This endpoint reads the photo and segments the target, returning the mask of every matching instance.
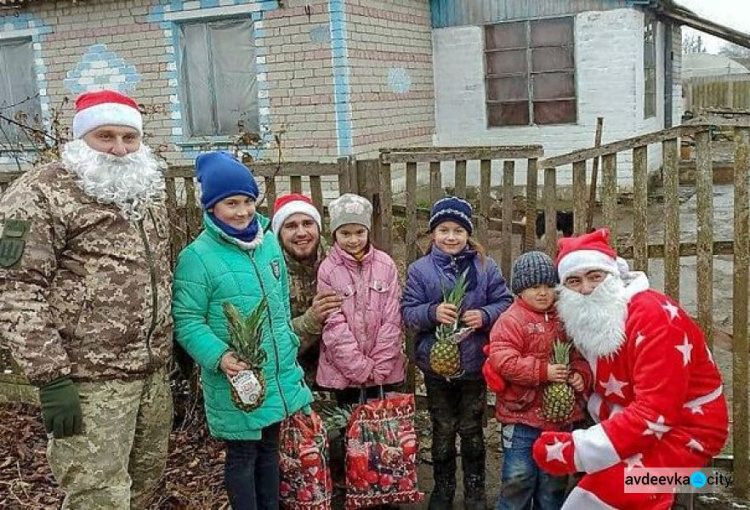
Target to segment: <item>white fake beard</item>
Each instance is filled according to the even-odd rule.
[[[67,170],[79,177],[78,184],[86,194],[101,203],[117,205],[125,219],[136,221],[142,219],[147,206],[163,196],[165,189],[164,176],[162,172],[163,165],[143,143],[137,151],[120,157],[93,150],[84,140],[76,140],[65,144],[62,155],[62,161]]]
[[[584,295],[561,285],[557,306],[560,317],[564,323],[566,331],[580,352],[589,360],[614,355],[625,341],[625,323],[628,312],[629,295],[625,290],[625,285],[621,278],[610,275],[596,287],[592,293]]]

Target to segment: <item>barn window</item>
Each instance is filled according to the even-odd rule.
[[[7,118],[29,127],[38,127],[41,123],[41,108],[40,97],[34,69],[32,42],[31,38],[0,40],[0,87],[0,113]],[[24,130],[12,122],[0,119],[0,144],[7,142],[14,144],[30,141],[25,134]]]
[[[241,125],[243,132],[256,133],[260,132],[259,121],[258,94],[255,47],[252,20],[242,19],[225,19],[209,21],[192,21],[179,24],[179,66],[181,81],[181,101],[189,137],[225,137],[239,134]]]
[[[485,26],[485,65],[487,114],[489,127],[503,126],[564,124],[575,123],[577,119],[577,108],[575,75],[574,30],[573,17],[513,22]]]
[[[644,90],[644,118],[650,118],[656,116],[657,92],[656,53],[656,23],[654,17],[646,16],[644,23],[644,79],[645,83]]]

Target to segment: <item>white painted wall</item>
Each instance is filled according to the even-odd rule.
[[[510,145],[543,144],[547,157],[593,146],[597,116],[604,116],[603,144],[660,129],[664,126],[664,26],[659,24],[657,36],[657,116],[644,120],[643,26],[644,14],[634,9],[620,9],[603,12],[588,12],[577,15],[575,21],[575,40],[578,106],[578,123],[572,125],[487,128],[485,98],[482,27],[457,27],[433,30],[434,65],[436,105],[436,135],[433,143],[438,146],[479,145]],[[618,157],[620,183],[625,186],[632,183],[629,154]],[[650,168],[657,168],[661,160],[661,148],[653,145],[649,151]],[[570,184],[570,168],[561,168],[558,174],[558,184]],[[516,184],[525,183],[525,165],[517,165]],[[444,171],[444,182],[452,182],[452,171]],[[475,185],[476,173],[470,169],[469,178]],[[493,184],[501,178],[493,175]],[[674,100],[679,103],[679,94]]]

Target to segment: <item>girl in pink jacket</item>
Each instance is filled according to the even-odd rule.
[[[366,396],[377,396],[379,386],[391,386],[404,380],[404,358],[402,346],[402,329],[399,305],[400,290],[396,265],[389,255],[370,244],[369,233],[371,224],[372,206],[365,198],[352,194],[345,194],[329,204],[330,223],[334,244],[318,270],[318,292],[335,290],[344,299],[340,309],[329,316],[323,328],[321,350],[316,381],[322,388],[333,391],[340,405],[358,402],[362,388],[368,388]]]

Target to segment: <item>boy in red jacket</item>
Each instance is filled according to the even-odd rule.
[[[542,411],[544,389],[550,383],[568,383],[577,394],[584,393],[591,383],[592,375],[587,363],[575,349],[570,349],[570,365],[552,363],[552,350],[556,341],[567,342],[564,328],[557,315],[555,288],[559,281],[557,271],[551,258],[542,252],[526,252],[515,261],[512,273],[512,291],[517,297],[514,303],[496,322],[490,334],[490,350],[487,369],[503,378],[505,387],[496,400],[496,416],[502,427],[504,456],[502,470],[502,489],[496,510],[529,508],[534,501],[534,507],[543,510],[560,508],[565,498],[568,477],[550,475],[539,469],[532,458],[532,448],[535,441],[544,430],[570,430],[572,423],[583,419],[583,412],[577,397],[570,415],[554,422],[544,417]]]

